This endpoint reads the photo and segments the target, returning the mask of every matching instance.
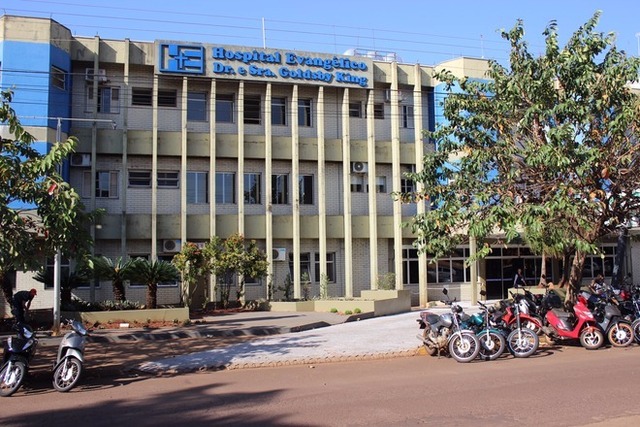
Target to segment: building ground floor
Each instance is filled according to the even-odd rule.
[[[473,286],[472,268],[467,261],[470,255],[470,247],[460,246],[448,257],[426,264],[426,283],[420,284],[420,253],[407,241],[402,250],[402,272],[393,272],[394,260],[393,241],[389,239],[378,239],[378,278],[371,278],[369,266],[370,258],[367,239],[354,239],[352,267],[353,287],[353,297],[359,297],[362,290],[381,288],[395,282],[393,278],[397,273],[401,275],[402,288],[411,291],[412,306],[426,306],[425,302],[441,300],[443,287],[449,288],[449,296],[462,300],[472,300]],[[524,245],[495,245],[490,255],[477,263],[476,291],[485,290],[485,296],[476,298],[496,299],[508,297],[508,289],[512,287],[514,275],[518,268],[522,268],[526,282],[533,286],[538,283],[542,268],[542,257],[534,254]],[[315,240],[305,240],[301,241],[299,273],[303,275],[301,295],[303,299],[317,299],[321,294],[321,286],[325,286],[329,297],[337,298],[345,296],[344,276],[345,270],[344,248],[342,239],[330,239],[326,246],[326,277],[324,283],[321,274],[319,249]],[[274,242],[272,277],[256,279],[245,278],[245,300],[268,299],[281,300],[293,295],[290,288],[294,269],[294,257],[288,240]],[[610,282],[618,244],[613,240],[601,245],[601,255],[591,255],[586,258],[583,271],[583,282],[588,283],[598,274],[602,274]],[[35,281],[33,272],[19,272],[10,277],[15,291],[36,288],[39,292],[31,308],[52,308],[54,293],[53,286]],[[96,282],[72,290],[74,297],[89,302],[113,300],[112,286],[108,281]],[[213,281],[203,278],[189,292],[192,308],[200,308],[210,302],[219,300],[220,295]],[[183,292],[179,282],[160,283],[158,290],[158,305],[182,305]],[[634,277],[634,272],[640,268],[636,261],[640,258],[640,245],[630,238],[623,263],[623,272]],[[547,280],[557,283],[562,275],[562,261],[546,258],[545,265]],[[128,283],[125,290],[127,300],[145,303],[146,287],[140,284]],[[61,267],[63,278],[73,267],[73,261],[63,260]],[[0,304],[0,316],[8,317],[11,311],[6,304]],[[174,257],[169,253],[161,253],[157,258],[169,261]],[[141,251],[137,251],[129,256],[149,256]],[[231,289],[231,298],[235,299],[236,284]],[[46,263],[46,268],[53,268],[52,261]],[[425,300],[421,302],[421,289]]]

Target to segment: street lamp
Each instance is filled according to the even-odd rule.
[[[57,248],[54,258],[54,275],[53,273],[54,289],[53,316],[53,331],[59,331],[61,320],[60,306],[61,286],[61,252],[60,248]],[[62,131],[62,121],[70,121],[91,122],[96,123],[100,122],[105,123],[110,123],[114,130],[117,125],[115,121],[106,119],[71,118],[38,116],[32,116],[28,118],[37,118],[57,121],[56,134],[56,143],[60,143]]]

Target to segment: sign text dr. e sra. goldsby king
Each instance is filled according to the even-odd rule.
[[[238,50],[229,50],[222,47],[212,47],[212,56],[214,60],[212,72],[216,75],[234,75],[275,78],[296,79],[310,81],[319,81],[330,83],[335,79],[335,83],[352,84],[367,88],[368,78],[358,74],[367,72],[369,68],[365,62],[355,61],[350,58],[334,56],[333,58],[325,58],[317,56],[305,56],[290,52],[283,53],[276,51],[271,53],[257,50],[246,51]],[[240,62],[245,65],[235,67],[227,63]],[[284,64],[278,68],[273,65]],[[226,64],[218,61],[226,61]]]

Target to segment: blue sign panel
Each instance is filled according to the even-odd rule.
[[[160,59],[159,63],[161,72],[167,72],[193,74],[204,74],[205,67],[204,46],[173,44],[160,44],[159,51],[159,55]]]

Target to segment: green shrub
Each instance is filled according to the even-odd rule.
[[[357,308],[355,308],[354,311],[355,314],[359,314],[362,313],[361,309]]]
[[[332,313],[337,313],[338,311],[338,309],[336,308],[331,308],[330,311]]]
[[[350,310],[346,310],[344,314],[346,315],[350,315],[354,313]]]

